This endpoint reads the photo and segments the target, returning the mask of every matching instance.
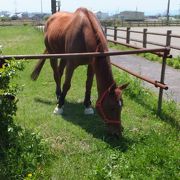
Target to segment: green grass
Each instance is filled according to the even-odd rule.
[[[19,77],[15,81],[23,86],[23,90],[18,95],[18,110],[15,118],[15,122],[24,128],[39,134],[47,141],[55,158],[49,157],[51,162],[42,168],[37,168],[36,172],[31,172],[34,179],[100,179],[179,179],[180,162],[179,129],[180,112],[176,105],[172,102],[163,105],[163,110],[164,116],[160,119],[155,113],[157,98],[154,94],[141,88],[139,81],[130,78],[125,74],[114,68],[113,73],[117,82],[130,81],[131,83],[124,96],[124,108],[122,114],[122,123],[124,127],[123,139],[119,140],[110,138],[106,134],[106,127],[96,112],[94,116],[87,116],[83,115],[83,102],[85,88],[86,72],[86,66],[81,66],[75,72],[72,81],[72,86],[66,98],[65,113],[63,116],[55,116],[52,112],[56,105],[55,96],[55,84],[53,78],[51,69],[48,60],[43,68],[39,78],[35,83],[30,80],[30,75],[36,62],[31,60],[25,64],[25,70],[19,73]],[[31,54],[43,52],[44,47],[42,34],[31,27],[16,27],[0,28],[0,42],[3,46],[3,54]],[[92,92],[93,107],[97,99],[96,84],[94,80]]]

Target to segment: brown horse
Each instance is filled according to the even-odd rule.
[[[55,109],[54,113],[59,114],[63,114],[63,107],[66,95],[71,85],[71,80],[73,73],[74,69],[81,65],[88,64],[87,73],[86,89],[84,101],[85,108],[85,113],[89,114],[93,114],[93,110],[91,107],[91,90],[93,78],[95,72],[97,84],[98,98],[96,105],[96,108],[102,118],[108,126],[109,133],[116,135],[121,135],[121,124],[122,96],[122,90],[126,88],[127,84],[121,86],[117,86],[113,78],[110,61],[110,57],[84,58],[78,58],[75,57],[71,58],[67,58],[61,59],[59,66],[57,59],[51,59],[50,62],[54,73],[54,77],[56,84],[56,93],[58,100],[58,104]],[[99,22],[94,14],[88,10],[84,8],[79,8],[73,13],[64,12],[60,12],[56,13],[49,18],[45,26],[45,43],[46,49],[44,53],[50,53],[48,54],[59,53],[69,53],[92,52],[103,52],[108,51],[107,41],[106,40],[103,31]],[[40,59],[33,72],[31,76],[33,80],[37,79],[37,78],[44,63],[46,59]],[[61,90],[61,79],[63,72],[66,67],[65,77],[65,81]]]

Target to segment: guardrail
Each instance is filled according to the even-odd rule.
[[[50,54],[44,55],[46,54],[34,55],[1,55],[0,58],[0,64],[6,60],[16,59],[17,60],[24,59],[28,60],[29,59],[51,58],[63,58],[79,57],[90,57],[109,56],[123,55],[130,54],[135,54],[151,52],[152,53],[162,52],[162,54],[161,54],[163,58],[162,65],[160,81],[155,81],[148,78],[144,76],[138,74],[120,66],[116,66],[119,68],[129,73],[134,76],[143,80],[147,82],[155,85],[155,87],[159,87],[160,88],[159,93],[158,106],[157,110],[157,114],[160,115],[161,113],[162,104],[163,92],[164,88],[166,91],[168,88],[169,87],[165,84],[164,83],[165,71],[166,63],[166,59],[169,53],[170,49],[168,48],[161,48],[157,49],[142,49],[127,51],[106,52],[96,52],[82,53],[78,53],[60,54]]]

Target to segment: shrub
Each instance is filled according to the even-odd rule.
[[[17,125],[13,122],[13,118],[16,114],[17,106],[16,106],[18,101],[16,98],[16,93],[21,89],[15,84],[13,84],[12,80],[17,74],[17,70],[23,70],[24,66],[21,62],[13,61],[5,61],[1,60],[0,63],[0,123],[0,130],[1,128],[0,135],[0,179],[22,179],[31,175],[35,175],[36,169],[41,167],[47,160],[50,153],[49,152],[47,144],[40,136],[28,130],[24,129]]]
[[[16,106],[17,100],[15,99],[15,95],[18,89],[18,88],[16,85],[10,84],[10,80],[15,76],[15,73],[17,69],[22,69],[22,65],[19,63],[15,63],[15,61],[10,61],[4,62],[6,61],[1,61],[0,66],[0,109],[1,109],[0,116],[0,126],[1,130],[0,137],[0,147],[3,149],[6,149],[9,143],[9,138],[8,129],[13,123],[13,117],[16,113]],[[2,150],[0,151],[3,152]]]
[[[173,60],[169,58],[167,59],[167,63],[169,66],[173,66]]]
[[[180,57],[178,57],[174,59],[173,63],[173,67],[176,69],[180,69]]]
[[[2,22],[6,22],[11,20],[11,18],[7,17],[1,17],[0,19]]]

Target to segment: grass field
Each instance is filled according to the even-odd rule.
[[[65,108],[65,112],[63,116],[55,116],[52,112],[56,105],[55,96],[55,84],[52,75],[52,71],[47,61],[36,83],[30,80],[30,75],[36,61],[25,62],[25,70],[19,73],[19,77],[14,80],[24,88],[18,95],[18,109],[16,117],[14,119],[16,123],[29,130],[42,136],[50,147],[52,155],[49,160],[51,162],[41,167],[37,167],[36,172],[28,172],[33,175],[28,179],[74,179],[118,179],[179,179],[180,175],[180,162],[179,129],[180,112],[173,103],[164,104],[164,115],[161,119],[156,116],[155,111],[156,97],[148,91],[141,89],[139,81],[135,80],[130,80],[128,76],[116,69],[112,69],[116,81],[132,81],[127,91],[124,95],[124,108],[122,114],[122,123],[124,127],[123,139],[119,140],[110,138],[106,134],[106,128],[102,121],[98,115],[88,116],[83,115],[83,103],[86,75],[86,66],[80,67],[75,71],[72,82],[72,86],[67,96]],[[22,27],[6,27],[0,28],[0,43],[3,47],[3,54],[34,54],[43,52],[44,47],[43,42],[43,35],[32,27],[26,26]],[[92,100],[94,105],[97,97],[96,86],[96,82],[94,81],[92,92]]]

